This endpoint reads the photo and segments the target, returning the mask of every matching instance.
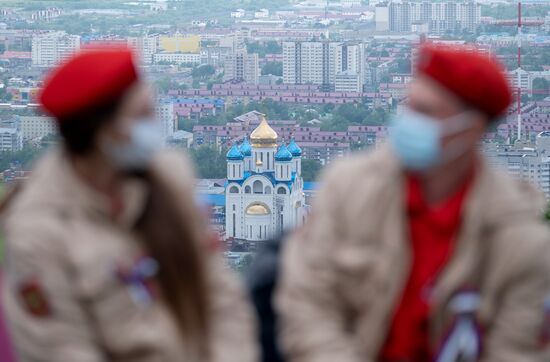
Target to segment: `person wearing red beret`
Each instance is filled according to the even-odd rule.
[[[194,180],[190,164],[183,156],[162,150],[162,137],[159,123],[155,120],[151,92],[139,75],[131,51],[124,48],[89,49],[77,54],[53,71],[46,81],[39,98],[44,110],[56,119],[63,145],[51,151],[38,162],[32,174],[1,208],[0,219],[5,237],[7,266],[2,289],[2,299],[17,354],[21,362],[177,361],[252,362],[256,360],[255,321],[243,289],[234,275],[227,269],[201,212],[195,203],[193,191]]]
[[[371,153],[355,155],[328,168],[307,224],[288,239],[284,248],[276,304],[280,317],[280,343],[290,362],[475,362],[550,362],[550,233],[541,216],[545,199],[532,187],[489,167],[478,146],[486,129],[504,115],[513,98],[501,65],[489,56],[466,46],[452,47],[428,44],[421,47],[415,79],[410,86],[406,105],[391,121],[388,144]]]

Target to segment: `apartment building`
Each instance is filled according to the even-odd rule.
[[[31,53],[32,65],[38,67],[51,67],[66,59],[76,51],[80,50],[80,36],[74,35],[69,35],[64,32],[51,32],[33,36],[32,41],[32,51]]]

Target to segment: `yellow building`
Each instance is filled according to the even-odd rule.
[[[169,53],[200,53],[200,41],[201,39],[199,35],[184,36],[180,35],[174,36],[159,36],[159,46],[161,51]]]

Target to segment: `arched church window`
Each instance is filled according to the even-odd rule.
[[[245,185],[245,194],[250,194],[251,192],[251,188],[248,184],[246,187]]]
[[[253,193],[256,194],[262,194],[263,192],[263,185],[261,181],[259,180],[257,180],[253,182]]]
[[[277,194],[285,194],[287,193],[285,188],[282,186],[277,189]]]
[[[229,193],[236,194],[234,193],[239,193],[239,190],[237,186],[231,186],[229,190]]]

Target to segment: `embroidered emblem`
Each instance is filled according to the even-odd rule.
[[[158,271],[158,264],[156,260],[150,257],[141,257],[130,268],[126,267],[118,267],[116,273],[118,277],[128,288],[131,297],[135,304],[142,307],[150,306],[156,294],[156,290],[154,278]]]
[[[37,279],[32,279],[23,281],[19,286],[19,294],[20,296],[26,311],[33,316],[41,318],[49,316],[52,313],[49,301],[44,291],[42,286]]]

